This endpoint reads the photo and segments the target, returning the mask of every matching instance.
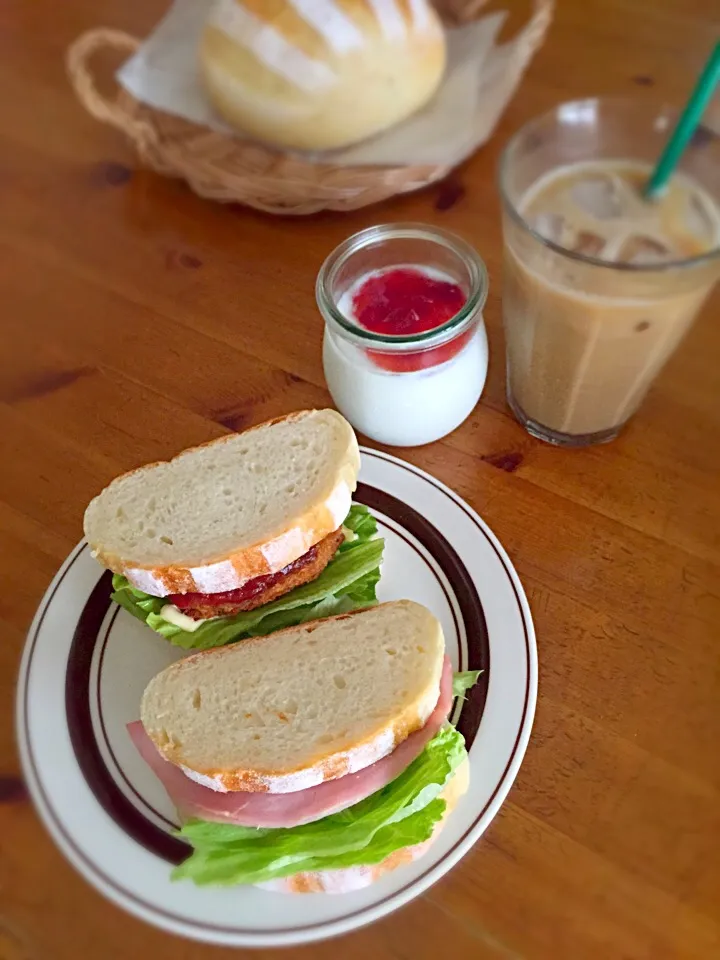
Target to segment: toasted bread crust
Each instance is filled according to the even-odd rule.
[[[411,734],[423,726],[437,703],[443,664],[443,655],[438,659],[436,676],[415,700],[401,708],[390,720],[378,719],[377,727],[350,748],[323,753],[321,748],[303,763],[280,770],[198,768],[197,764],[189,768],[182,744],[157,736],[147,722],[144,727],[161,754],[169,761],[181,767],[189,778],[220,792],[236,791],[281,793],[292,792],[363,769],[390,753]],[[321,625],[325,627],[333,622],[369,615],[370,610],[360,610],[276,631],[270,637],[252,637],[242,641],[243,648],[280,641],[284,635],[301,631],[311,632]],[[178,670],[186,668],[205,656],[219,659],[233,653],[233,646],[201,651],[168,668]],[[381,607],[410,605],[419,606],[411,601],[401,600],[387,603]]]
[[[443,817],[435,827],[431,837],[422,843],[399,849],[377,864],[373,865],[325,871],[301,872],[284,878],[257,885],[268,889],[285,893],[341,893],[364,888],[370,885],[386,874],[419,858],[427,851],[439,834],[458,801],[467,790],[469,783],[469,763],[466,757],[440,795],[446,802],[446,807]]]
[[[178,564],[151,566],[136,563],[132,558],[122,557],[89,540],[93,555],[103,566],[126,577],[132,586],[154,596],[191,592],[220,592],[241,587],[250,579],[280,571],[336,530],[342,523],[348,511],[352,492],[355,488],[360,464],[357,442],[352,430],[348,428],[348,439],[346,451],[337,469],[334,486],[325,500],[315,504],[271,540],[264,540],[225,555],[206,557],[201,565],[189,566]],[[249,429],[247,433],[283,422],[297,420],[313,412],[305,410],[272,419]],[[172,460],[208,446],[224,443],[238,435],[229,434],[180,452]],[[116,480],[155,468],[166,461],[158,461],[127,472]]]
[[[316,557],[303,566],[284,575],[280,581],[271,585],[260,593],[243,601],[235,603],[230,602],[222,604],[205,604],[199,603],[195,606],[183,607],[182,612],[194,619],[199,620],[222,616],[231,616],[240,612],[253,610],[282,596],[294,588],[310,582],[317,578],[336,553],[344,538],[341,527],[315,545]]]

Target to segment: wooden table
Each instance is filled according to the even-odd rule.
[[[274,219],[201,201],[181,185],[138,170],[124,140],[83,113],[71,96],[61,60],[68,42],[89,26],[113,25],[142,36],[164,4],[89,0],[5,0],[0,16],[0,292],[3,332],[0,377],[1,660],[3,680],[0,955],[9,958],[190,959],[237,954],[174,939],[126,915],[96,894],[65,862],[41,826],[22,785],[11,729],[11,700],[25,629],[55,569],[79,536],[87,500],[119,471],[291,409],[329,403],[320,362],[321,323],[313,299],[313,280],[323,258],[343,237],[376,221],[419,220],[461,231],[488,262],[492,287],[486,314],[493,356],[488,384],[475,414],[446,441],[402,454],[452,486],[479,511],[505,544],[526,586],[536,622],[542,670],[533,738],[516,785],[490,829],[460,866],[417,902],[375,926],[341,940],[291,951],[294,958],[433,959],[447,950],[473,958],[685,960],[720,956],[720,594],[719,296],[715,296],[621,439],[609,446],[572,453],[530,439],[508,413],[504,398],[499,217],[495,172],[499,151],[511,130],[560,99],[600,92],[681,101],[708,51],[718,11],[715,0],[564,0],[552,32],[492,141],[446,185],[351,215]]]

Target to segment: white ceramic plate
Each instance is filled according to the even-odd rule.
[[[498,811],[518,771],[529,737],[536,699],[537,657],[531,616],[519,579],[498,541],[474,511],[447,487],[409,464],[372,450],[364,450],[357,500],[369,504],[387,542],[379,599],[411,598],[427,605],[441,619],[454,669],[483,669],[482,679],[465,702],[456,703],[453,715],[469,746],[472,785],[427,854],[414,863],[391,872],[369,888],[348,894],[290,896],[254,888],[203,888],[169,881],[170,868],[187,850],[172,834],[176,814],[161,786],[129,741],[124,725],[137,718],[141,694],[148,680],[182,653],[109,601],[110,576],[97,566],[83,542],[72,552],[51,584],[32,625],[23,658],[18,689],[18,734],[25,776],[35,803],[51,835],[74,866],[102,893],[133,914],[169,931],[199,940],[235,946],[277,946],[307,942],[347,932],[390,913],[427,889],[467,853]]]

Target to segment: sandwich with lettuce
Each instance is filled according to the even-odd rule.
[[[188,857],[175,869],[174,878],[202,885],[256,885],[288,893],[339,893],[359,889],[424,854],[468,786],[470,768],[462,735],[447,722],[454,699],[477,681],[477,671],[453,676],[440,623],[424,606],[406,599],[285,628],[268,636],[197,653],[171,665],[151,680],[143,695],[139,719],[127,726],[132,741],[164,786],[180,817],[179,835],[188,845]]]
[[[365,506],[351,503],[361,459],[353,430],[341,415],[329,409],[298,412],[179,453],[173,460],[147,465],[115,479],[87,506],[84,533],[98,562],[113,571],[113,600],[171,642],[187,649],[206,649],[375,604],[383,550],[375,520]]]

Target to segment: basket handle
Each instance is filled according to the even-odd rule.
[[[546,35],[553,18],[555,4],[555,0],[533,0],[533,13],[529,22],[512,42],[518,44],[517,49],[522,51],[518,59],[524,68],[544,42]]]
[[[108,99],[99,92],[89,65],[90,58],[97,52],[103,49],[110,49],[129,54],[134,53],[141,43],[138,39],[122,31],[108,28],[95,28],[87,31],[79,36],[69,47],[66,56],[66,65],[70,81],[80,101],[92,116],[100,121],[110,124],[125,133],[140,146],[158,140],[151,124],[134,116],[122,103],[119,99]]]

